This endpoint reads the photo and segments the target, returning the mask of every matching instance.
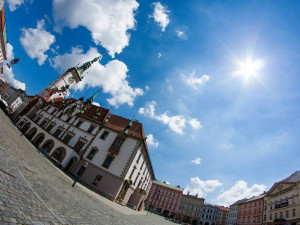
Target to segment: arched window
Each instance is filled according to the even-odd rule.
[[[89,160],[92,160],[98,151],[98,149],[94,148],[90,151],[90,152],[87,157]]]
[[[93,182],[93,185],[98,186],[98,185],[102,179],[102,176],[101,175],[97,175]]]

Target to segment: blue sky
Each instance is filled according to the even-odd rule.
[[[109,50],[111,55],[105,55],[102,60],[91,68],[83,81],[71,92],[70,97],[88,97],[102,87],[104,92],[95,101],[105,108],[112,108],[113,113],[129,118],[135,118],[142,122],[148,138],[149,150],[157,179],[180,185],[194,194],[198,193],[209,202],[227,205],[243,197],[250,197],[270,188],[273,183],[282,179],[299,169],[299,100],[300,96],[299,85],[300,31],[299,27],[300,7],[298,1],[170,1],[103,0],[99,1],[69,0],[38,1],[34,0],[6,0],[7,33],[10,57],[20,57],[21,61],[10,70],[6,69],[5,74],[9,81],[16,86],[23,88],[31,95],[36,94],[68,68],[90,59]]]

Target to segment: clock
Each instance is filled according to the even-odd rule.
[[[74,78],[73,77],[69,77],[68,80],[68,81],[70,84],[74,82]]]

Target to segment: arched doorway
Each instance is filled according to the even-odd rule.
[[[52,140],[48,140],[43,144],[42,149],[44,150],[48,153],[51,151],[54,145],[54,141]]]
[[[76,157],[72,157],[69,161],[65,168],[65,171],[69,173],[71,173],[73,169],[77,163],[77,158]]]
[[[45,137],[46,136],[42,133],[38,134],[33,142],[33,145],[38,148],[39,146],[43,141]]]
[[[62,147],[57,148],[52,154],[51,157],[57,161],[57,162],[61,163],[63,160],[66,154],[66,150]]]
[[[26,136],[27,139],[30,140],[34,137],[37,131],[37,129],[38,128],[34,127],[30,129],[25,136]]]

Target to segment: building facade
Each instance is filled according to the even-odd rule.
[[[258,196],[253,196],[253,197],[239,204],[238,210],[238,214],[237,223],[239,225],[249,224],[254,225],[259,225],[263,223],[263,206],[264,202],[263,199],[265,195],[266,194],[262,194]]]
[[[0,21],[1,19],[0,26],[0,61],[1,71],[3,71],[3,61],[6,60],[7,60],[7,45],[6,28],[5,11],[4,0],[0,0]]]
[[[264,199],[264,224],[271,225],[300,225],[300,194],[299,196],[300,190],[300,171],[297,171],[287,178],[279,182],[274,184],[270,190],[267,193]]]
[[[149,194],[147,200],[147,210],[151,212],[154,212],[161,215],[174,218],[177,214],[182,197],[183,190],[184,189],[179,186],[174,186],[169,184],[165,182],[154,180]]]
[[[93,99],[91,98],[86,101],[73,99],[58,100],[48,103],[36,112],[36,114],[32,119],[25,114],[17,125],[20,129],[31,142],[46,155],[57,165],[67,172],[76,176],[79,170],[87,163],[89,164],[80,179],[86,186],[112,200],[139,210],[144,210],[144,202],[151,187],[154,174],[148,152],[145,135],[142,124],[110,113],[110,110],[90,104]],[[23,126],[19,126],[22,122]]]
[[[228,207],[220,206],[220,209],[218,219],[218,225],[227,225],[228,215],[229,211],[230,211]]]
[[[198,224],[201,225],[217,225],[218,221],[219,212],[220,210],[219,206],[207,203],[204,203],[201,214],[200,220]]]
[[[6,86],[6,88],[2,90],[2,91],[0,94],[2,99],[6,101],[7,104],[11,107],[12,111],[13,112],[22,105],[23,101],[25,100],[27,96],[26,92],[20,89],[17,89],[9,85],[1,84],[4,86]]]
[[[237,224],[238,210],[239,204],[240,204],[246,201],[248,199],[244,198],[246,199],[242,199],[237,201],[229,207],[230,211],[228,213],[228,217],[227,224],[230,225],[235,225]]]
[[[198,195],[190,195],[189,193],[185,194],[187,195],[183,194],[181,202],[179,208],[177,218],[180,218],[181,221],[187,223],[194,225],[198,224],[201,215],[203,204],[204,206],[204,198],[199,198]]]

